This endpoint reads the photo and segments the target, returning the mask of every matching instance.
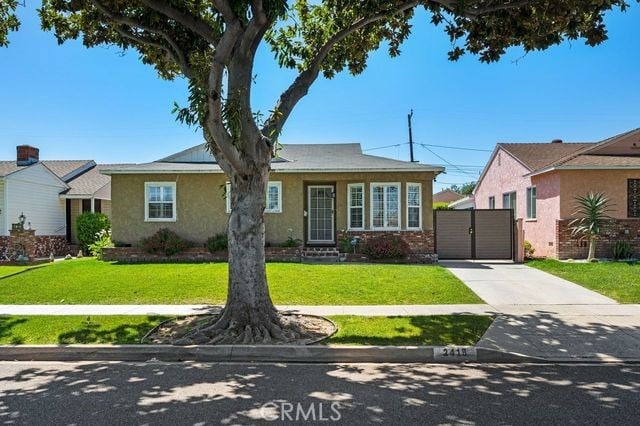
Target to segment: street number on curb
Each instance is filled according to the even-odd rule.
[[[446,346],[442,347],[434,347],[434,359],[438,361],[452,362],[477,361],[477,352],[475,347],[465,346]]]

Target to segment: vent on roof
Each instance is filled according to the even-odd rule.
[[[554,139],[550,142],[555,144],[559,143],[563,143],[563,140],[561,139]]]
[[[28,145],[22,145],[16,147],[17,151],[17,155],[16,159],[17,166],[28,166],[37,163],[39,160],[39,149]]]

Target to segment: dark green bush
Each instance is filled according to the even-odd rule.
[[[100,237],[100,233],[103,231],[109,232],[111,229],[111,224],[109,219],[104,213],[96,213],[86,212],[78,216],[76,220],[76,225],[77,237],[83,251],[87,252],[89,246],[97,241]]]
[[[142,239],[139,244],[146,252],[154,254],[162,254],[170,256],[180,253],[192,246],[192,243],[184,239],[172,231],[166,228],[162,228],[150,237]]]
[[[616,241],[613,247],[613,255],[614,259],[618,260],[623,259],[629,259],[633,257],[634,253],[633,248],[629,242],[625,241]]]
[[[209,238],[206,243],[206,248],[207,246],[208,251],[212,253],[228,249],[228,238],[227,234],[223,234],[221,233]]]
[[[401,238],[394,236],[383,236],[385,235],[373,238],[366,241],[365,253],[375,259],[386,259],[401,258],[407,256],[410,251],[408,244]]]

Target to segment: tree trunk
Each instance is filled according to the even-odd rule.
[[[594,235],[591,235],[589,239],[589,248],[587,260],[589,262],[593,261],[595,257],[596,243],[596,239],[598,238]]]
[[[305,333],[294,323],[290,321],[285,323],[271,301],[268,288],[265,263],[265,232],[264,215],[269,170],[269,166],[262,168],[256,167],[249,173],[243,175],[235,173],[230,177],[231,181],[231,211],[229,221],[228,238],[229,266],[228,299],[221,315],[206,323],[174,343],[178,344],[226,344],[287,343],[302,337]]]

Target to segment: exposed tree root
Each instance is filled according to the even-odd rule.
[[[201,317],[189,317],[164,324],[149,337],[150,341],[156,343],[168,343],[176,345],[219,345],[238,344],[251,345],[298,344],[302,345],[314,343],[333,334],[336,330],[335,324],[325,318],[313,316],[297,315],[285,315],[277,313],[261,321],[252,323],[242,322],[224,313],[220,315]]]

